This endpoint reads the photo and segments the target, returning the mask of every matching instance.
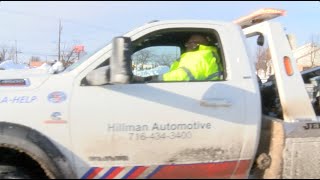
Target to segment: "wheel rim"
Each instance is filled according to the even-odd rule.
[[[29,175],[22,170],[22,168],[16,167],[14,166],[0,165],[0,179],[31,179]]]

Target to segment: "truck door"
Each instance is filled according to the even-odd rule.
[[[252,110],[250,119],[247,113],[247,105],[259,105],[259,101],[254,91],[254,79],[244,77],[239,59],[242,55],[226,55],[227,49],[232,48],[232,44],[226,42],[224,50],[220,53],[225,64],[225,74],[222,81],[167,82],[119,84],[95,86],[75,84],[72,96],[72,102],[70,108],[72,126],[71,130],[78,173],[81,178],[229,178],[234,177],[239,178],[247,176],[255,151],[255,145],[259,131],[258,116],[259,111]],[[150,45],[145,45],[145,48],[135,48],[133,57],[151,51],[164,57],[174,54],[179,54],[182,48],[179,44],[173,45],[166,45],[165,40],[172,40],[176,31],[162,34],[149,34],[157,30],[167,29],[169,25],[159,25],[132,34],[133,43],[137,44],[149,41]],[[134,73],[142,75],[149,69],[165,67],[156,63],[152,64],[155,60],[148,59],[142,64],[134,64]],[[224,29],[220,26],[201,25],[215,32],[222,40],[217,42],[221,44],[224,38],[233,38],[229,34],[223,33]],[[106,48],[106,53],[100,58],[110,57],[111,51]],[[199,25],[193,25],[187,24],[185,29]],[[239,37],[234,36],[234,42],[240,41]],[[158,46],[156,40],[162,45]],[[238,58],[238,61],[230,62]],[[80,75],[79,81],[83,79]]]

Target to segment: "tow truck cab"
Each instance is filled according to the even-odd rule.
[[[261,122],[261,112],[260,91],[255,73],[254,66],[247,50],[245,36],[239,26],[229,23],[224,23],[209,21],[170,21],[151,23],[127,34],[122,38],[116,38],[108,54],[83,71],[75,82],[82,85],[73,87],[70,116],[76,124],[72,124],[74,138],[81,134],[81,127],[87,127],[90,135],[95,136],[95,142],[100,146],[93,146],[91,138],[85,139],[73,138],[78,156],[83,158],[90,157],[90,166],[103,167],[100,171],[111,172],[117,170],[122,171],[115,178],[130,177],[132,173],[137,173],[136,178],[243,178],[248,176],[255,159],[260,138]],[[212,46],[218,47],[224,67],[223,81],[158,82],[140,83],[131,83],[131,64],[136,60],[131,61],[131,55],[140,55],[153,48],[168,46],[178,47],[179,55],[185,51],[183,43],[191,33],[205,33],[211,40]],[[292,57],[287,41],[279,24],[265,22],[254,26],[247,32],[248,36],[257,35],[263,35],[274,47],[276,55],[282,57],[286,56]],[[106,63],[110,65],[110,71],[106,75],[106,84],[93,86],[86,82],[88,75],[95,69],[97,73],[101,67],[104,72]],[[103,104],[102,108],[92,109],[90,114],[86,113],[86,109],[97,104]],[[90,171],[77,163],[79,169],[87,175],[91,177]],[[310,117],[307,111],[298,111],[299,115]],[[302,102],[307,104],[306,109],[310,103],[307,98]],[[125,170],[119,170],[118,161],[123,161],[120,166]],[[275,43],[271,37],[281,38]],[[300,89],[303,95],[307,95],[304,89]],[[87,119],[95,119],[95,125]],[[302,84],[301,78],[295,75],[294,78],[298,78]],[[127,113],[131,117],[125,116],[123,112]],[[292,115],[289,109],[287,116]],[[86,96],[93,93],[96,96]],[[108,166],[104,166],[107,160]],[[81,102],[91,102],[86,104]]]
[[[22,83],[15,87],[14,75],[8,80],[0,82],[0,109],[1,129],[10,129],[0,132],[0,150],[5,143],[5,149],[26,151],[42,166],[49,177],[55,177],[56,169],[61,170],[62,177],[69,177],[68,172],[73,172],[77,178],[244,178],[248,177],[256,156],[264,152],[268,153],[274,142],[261,141],[269,138],[264,132],[271,134],[276,131],[265,128],[261,131],[262,122],[260,90],[254,68],[246,42],[246,36],[261,35],[268,41],[273,55],[278,89],[282,107],[285,107],[282,120],[268,117],[267,125],[278,123],[282,133],[287,133],[283,127],[289,122],[296,122],[302,120],[314,121],[316,118],[307,93],[304,88],[302,78],[295,67],[288,42],[280,24],[267,22],[260,23],[243,29],[234,23],[210,21],[164,21],[147,24],[128,33],[121,38],[116,38],[114,43],[106,46],[88,58],[71,66],[62,73],[49,76],[37,74],[32,77],[24,77]],[[224,68],[223,78],[219,81],[159,82],[135,83],[130,82],[132,74],[147,68],[154,63],[158,66],[171,62],[185,52],[184,42],[191,33],[205,34],[210,41],[210,46],[217,46]],[[33,129],[26,132],[37,132],[47,138],[58,149],[42,147],[41,153],[29,152],[33,151],[22,147],[10,140],[12,134],[10,128],[15,129],[15,124]],[[289,146],[296,136],[286,140],[282,135],[280,142],[291,141],[276,148],[277,152],[271,152],[281,156],[283,148],[291,152]],[[278,161],[274,160],[269,165],[273,172],[279,171],[279,164],[286,161],[282,159]],[[302,127],[301,123],[291,124],[289,134]],[[40,147],[38,142],[33,139],[32,144]],[[44,162],[54,163],[54,168]],[[290,174],[282,177],[297,177]],[[22,142],[30,142],[28,138]],[[59,155],[58,161],[54,155]],[[27,120],[25,114],[30,115]],[[54,153],[49,149],[55,149]]]
[[[247,107],[253,106],[260,107],[259,89],[256,78],[245,47],[244,37],[239,27],[231,23],[225,23],[209,21],[166,21],[151,23],[125,35],[131,40],[131,46],[125,43],[117,49],[129,50],[117,52],[114,48],[115,56],[111,57],[112,53],[111,46],[103,50],[105,54],[89,65],[75,78],[70,105],[70,113],[72,141],[74,145],[74,151],[80,159],[86,159],[90,167],[101,167],[103,172],[114,171],[119,167],[124,169],[115,178],[131,177],[131,171],[139,178],[242,178],[247,176],[254,158],[259,138],[261,112],[259,108],[253,110]],[[130,79],[130,62],[116,63],[112,64],[112,58],[122,57],[126,59],[126,52],[132,51],[133,57],[153,48],[157,51],[164,51],[166,55],[177,53],[172,50],[172,45],[181,55],[185,50],[183,44],[191,33],[204,33],[210,38],[212,45],[218,47],[225,70],[222,81],[161,82],[133,83],[127,80]],[[103,67],[110,58],[111,69],[110,76],[111,83],[95,86],[86,84],[85,79],[92,70]],[[90,169],[87,165],[77,161],[76,165],[80,175],[86,174]],[[83,138],[78,138],[82,133],[83,127],[87,128],[86,133],[91,137]],[[119,38],[113,43],[119,45],[122,41],[126,43],[126,38]],[[112,70],[117,64],[121,70]]]

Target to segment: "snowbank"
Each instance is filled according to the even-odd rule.
[[[142,70],[138,71],[134,70],[133,73],[133,74],[138,76],[145,77],[150,76],[163,74],[169,71],[170,68],[166,66],[159,66],[153,69],[147,70]]]
[[[1,63],[0,64],[0,69],[8,70],[11,69],[30,69],[28,68],[30,67],[25,64],[19,64],[15,63],[11,60],[7,60]]]

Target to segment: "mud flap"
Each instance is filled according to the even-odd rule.
[[[281,178],[282,171],[283,155],[282,155],[284,147],[284,133],[285,133],[283,124],[282,120],[264,116],[263,119],[261,129],[260,141],[254,166],[252,170],[252,174],[255,178],[272,179],[277,179]]]
[[[260,143],[257,154],[256,164],[252,170],[252,173],[255,178],[274,179],[320,179],[320,174],[319,170],[320,168],[320,122],[309,121],[301,122],[287,123],[281,120],[265,116],[263,119]],[[263,162],[258,157],[265,153],[271,158],[269,167],[264,166]]]

